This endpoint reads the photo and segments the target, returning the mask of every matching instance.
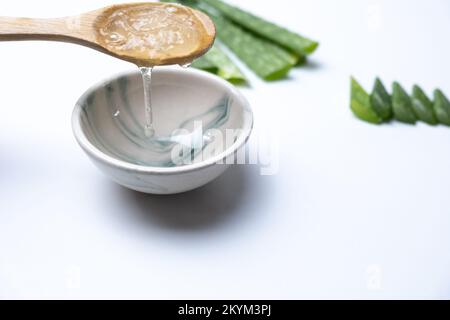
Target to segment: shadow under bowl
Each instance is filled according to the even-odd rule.
[[[156,69],[153,73],[151,94],[155,136],[149,138],[145,133],[145,108],[142,78],[140,72],[131,72],[115,76],[92,87],[77,102],[72,117],[73,132],[79,144],[98,168],[119,184],[137,191],[153,194],[172,194],[184,192],[203,186],[221,175],[234,162],[236,153],[244,147],[251,133],[253,125],[253,114],[247,101],[239,91],[227,82],[213,75],[202,71],[169,67]]]

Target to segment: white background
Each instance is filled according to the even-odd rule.
[[[444,0],[412,1],[408,0],[274,1],[240,1],[241,6],[320,41],[321,45],[307,67],[294,70],[287,80],[265,84],[248,71],[252,87],[242,89],[253,106],[258,130],[270,130],[278,141],[279,172],[272,176],[261,176],[259,166],[241,166],[230,170],[222,178],[202,189],[183,195],[164,197],[148,196],[125,190],[111,182],[94,168],[73,139],[70,123],[72,109],[78,97],[91,85],[108,76],[135,67],[89,49],[69,44],[38,42],[0,42],[0,298],[177,298],[181,299],[250,298],[450,298],[450,128],[393,124],[378,127],[356,120],[349,110],[349,77],[352,73],[369,89],[376,74],[388,83],[396,79],[409,88],[417,81],[429,93],[437,86],[450,95],[449,1]],[[17,0],[0,2],[0,14],[6,16],[54,17],[75,14],[104,6],[114,1],[48,1]],[[259,143],[256,134],[251,143]]]

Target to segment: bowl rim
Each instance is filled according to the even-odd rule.
[[[243,94],[229,82],[219,77],[208,72],[191,68],[187,69],[172,67],[159,67],[154,70],[154,74],[165,73],[172,76],[181,73],[192,76],[204,78],[208,81],[213,81],[226,90],[229,90],[234,97],[238,97],[243,103],[243,109],[248,111],[247,116],[244,120],[243,131],[234,144],[218,155],[194,164],[174,167],[158,167],[146,166],[132,163],[110,156],[92,144],[85,134],[82,128],[80,119],[84,102],[88,96],[106,84],[122,77],[126,77],[136,75],[140,71],[125,71],[108,77],[92,86],[78,99],[73,111],[71,120],[73,133],[78,143],[87,154],[99,161],[111,166],[127,171],[146,174],[163,175],[179,174],[192,172],[207,168],[227,159],[231,155],[236,152],[248,142],[254,126],[254,115],[249,103]]]

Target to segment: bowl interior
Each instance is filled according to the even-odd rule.
[[[190,165],[214,158],[222,158],[226,153],[242,144],[249,135],[252,124],[252,114],[246,101],[235,88],[223,80],[204,72],[193,70],[163,68],[154,70],[152,82],[152,106],[156,136],[150,138],[145,135],[145,109],[142,77],[138,71],[115,77],[92,88],[78,101],[74,114],[74,126],[78,126],[81,131],[75,134],[82,137],[81,142],[90,146],[84,146],[118,160],[137,165],[156,167],[174,167]]]

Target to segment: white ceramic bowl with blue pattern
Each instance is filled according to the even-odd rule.
[[[189,191],[205,185],[223,174],[230,165],[235,162],[237,153],[242,153],[253,128],[253,114],[247,101],[237,89],[227,82],[211,74],[193,69],[171,68],[157,68],[153,73],[152,96],[154,124],[156,134],[154,138],[150,138],[145,135],[145,115],[143,86],[140,72],[131,72],[113,77],[89,89],[79,100],[75,107],[72,118],[73,133],[80,145],[97,167],[116,182],[130,189],[151,194],[174,194]]]

